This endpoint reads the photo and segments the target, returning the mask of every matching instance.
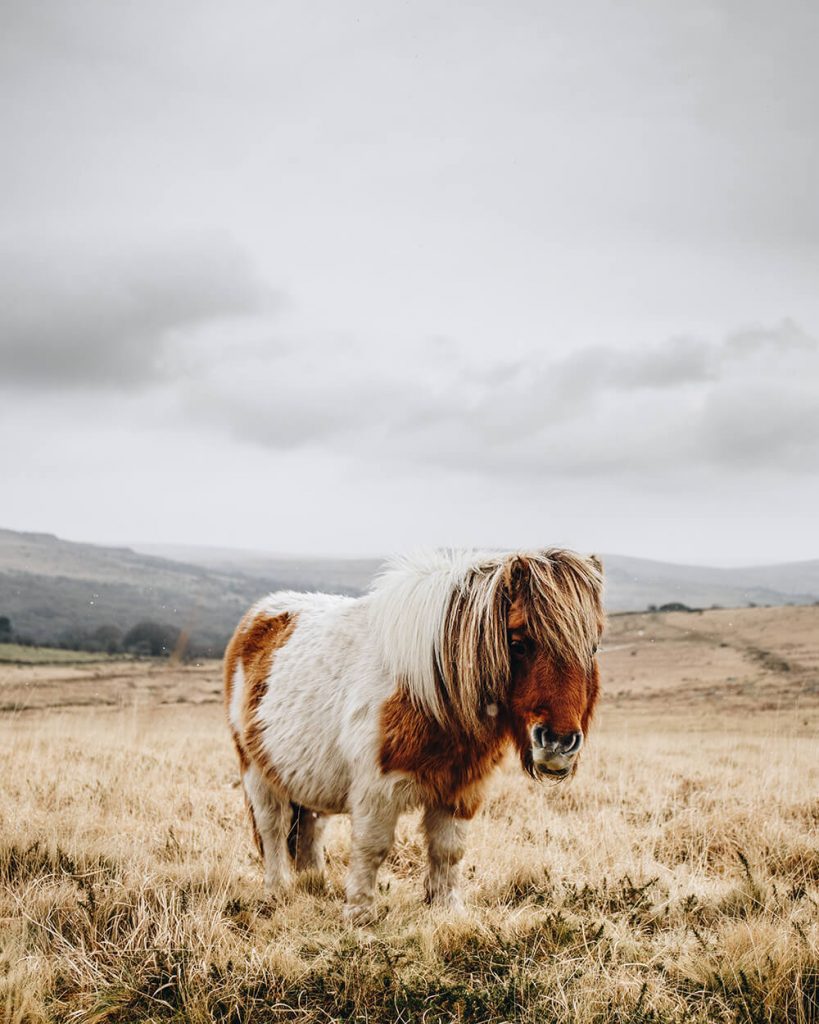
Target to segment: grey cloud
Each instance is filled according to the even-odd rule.
[[[522,403],[520,394],[501,388],[488,392],[481,406],[471,410],[447,461],[467,460],[473,467],[524,467],[573,475],[629,473],[653,474],[658,481],[692,469],[755,470],[766,468],[796,472],[819,465],[819,410],[815,398],[815,381],[819,379],[819,344],[787,320],[774,329],[756,328],[734,334],[721,342],[674,341],[642,351],[587,350],[560,363],[540,366],[532,375],[531,402]],[[507,417],[517,428],[499,446],[497,424]],[[468,438],[480,439],[480,445],[470,445]]]
[[[230,361],[201,364],[186,383],[182,395],[184,409],[200,421],[223,430],[236,439],[283,451],[308,445],[357,447],[363,437],[368,444],[384,433],[396,412],[413,399],[403,383],[382,373],[371,372],[372,362],[361,358],[362,353],[343,340],[327,339],[306,343],[278,337],[268,343],[239,346],[232,351]]]
[[[479,374],[471,372],[473,388],[467,400],[457,385],[434,405],[428,402],[413,409],[404,422],[404,426],[424,432],[435,430],[458,433],[463,429],[490,448],[519,443],[526,448],[540,431],[556,430],[562,423],[571,423],[594,414],[598,403],[616,401],[628,403],[641,393],[674,392],[691,385],[702,385],[718,375],[718,347],[696,339],[679,338],[644,350],[621,350],[600,346],[583,349],[562,360],[550,361],[536,355],[513,366],[484,367]]]
[[[243,255],[223,239],[208,238],[102,253],[89,260],[80,253],[58,253],[45,246],[42,254],[10,249],[0,254],[0,383],[31,388],[92,388],[113,387],[132,391],[162,377],[167,369],[166,362],[174,337],[218,319],[255,313],[269,305],[274,297],[255,278]]]
[[[800,326],[787,318],[774,330],[759,327],[747,328],[730,334],[722,347],[722,351],[726,358],[744,359],[767,350],[775,349],[780,353],[819,353],[819,341],[803,331]]]
[[[713,376],[712,349],[708,344],[698,339],[674,338],[665,344],[641,351],[637,350],[619,351],[603,347],[582,350],[554,369],[556,386],[562,391],[568,388],[575,394],[588,395],[602,389],[629,390],[663,388],[676,388],[691,382],[702,382]]]
[[[819,362],[812,377],[784,384],[781,380],[761,381],[750,387],[732,385],[715,394],[709,395],[704,407],[700,430],[705,458],[718,465],[744,469],[763,466],[796,472],[819,469],[819,408],[814,381],[819,379]]]
[[[819,345],[787,321],[773,329],[753,328],[718,342],[680,338],[640,350],[596,347],[553,361],[536,353],[526,360],[478,366],[464,353],[426,351],[423,359],[374,360],[371,352],[327,342],[275,345],[246,357],[234,350],[230,365],[213,365],[188,390],[187,404],[199,420],[265,447],[287,449],[310,445],[370,459],[439,466],[448,470],[522,475],[552,473],[568,477],[647,474],[659,482],[689,471],[774,468],[796,472],[819,459],[819,419],[809,382],[819,378]]]

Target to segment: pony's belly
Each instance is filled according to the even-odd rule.
[[[258,749],[266,773],[290,800],[312,810],[328,813],[341,813],[347,810],[351,783],[350,770],[332,736],[320,736],[310,730],[295,731],[284,727],[288,718],[274,713],[270,722],[263,732],[262,741]]]
[[[347,813],[349,809],[349,783],[337,776],[333,778],[320,778],[314,773],[305,775],[289,776],[282,774],[283,788],[291,801],[318,813],[329,814]]]

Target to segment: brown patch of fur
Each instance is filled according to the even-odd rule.
[[[250,613],[247,613],[240,622],[226,648],[223,661],[224,671],[224,698],[226,711],[229,713],[233,690],[233,682],[240,659],[240,655],[242,640],[242,635]]]
[[[584,736],[588,734],[600,694],[600,675],[598,662],[595,658],[592,663],[591,672],[587,681],[587,698],[586,707],[582,715],[581,726]]]
[[[524,604],[520,597],[515,597],[510,606],[507,617],[507,630],[514,631],[522,630],[526,623],[526,616]]]
[[[239,653],[243,667],[245,683],[244,706],[244,717],[247,721],[254,713],[265,692],[267,681],[275,652],[287,642],[295,626],[297,616],[287,612],[274,616],[259,614],[246,623],[241,631]]]
[[[226,714],[229,716],[236,670],[240,662],[244,634],[250,615],[249,611],[241,620],[226,649],[223,662],[224,670],[224,697]],[[240,735],[231,725],[231,734],[238,757],[240,766],[240,774],[243,776],[249,765],[249,759]]]
[[[248,755],[243,746],[239,735],[235,730],[231,728],[231,733],[238,756],[240,767],[240,774],[243,776],[249,765]]]
[[[510,707],[515,739],[524,766],[528,766],[531,755],[531,727],[537,724],[545,725],[557,736],[565,736],[578,730],[587,735],[599,693],[599,670],[595,659],[588,668],[580,662],[564,663],[556,661],[547,653],[541,650],[532,652],[517,659],[514,667]]]
[[[258,615],[249,623],[244,632],[240,655],[243,667],[245,686],[242,716],[244,731],[243,742],[249,758],[264,774],[270,783],[281,785],[274,767],[269,761],[263,746],[263,724],[257,716],[257,710],[266,691],[267,683],[275,653],[286,644],[295,628],[297,615],[285,612],[276,616]]]
[[[226,709],[230,707],[234,678],[237,667],[241,662],[245,684],[242,713],[243,735],[230,728],[238,757],[242,779],[253,761],[264,774],[273,785],[279,783],[275,769],[268,763],[261,745],[261,724],[255,715],[266,690],[267,681],[275,652],[286,644],[295,627],[297,616],[288,612],[274,617],[262,614],[254,616],[249,611],[240,622],[226,650],[224,661],[225,675],[225,697]],[[255,844],[260,855],[264,856],[263,845],[251,803],[245,793],[245,804],[248,810]]]
[[[476,738],[452,726],[444,727],[416,707],[405,692],[400,689],[384,703],[381,719],[380,767],[385,772],[397,770],[411,774],[430,805],[447,807],[459,818],[471,818],[480,807],[484,780],[499,762],[509,739],[509,727],[502,715],[495,718],[496,726],[488,737]]]

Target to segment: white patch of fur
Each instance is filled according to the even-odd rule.
[[[370,622],[386,672],[393,678],[406,684],[411,698],[418,708],[431,713],[439,721],[446,719],[436,675],[441,672],[441,655],[446,615],[453,594],[463,586],[469,570],[479,556],[474,552],[422,552],[415,555],[392,560],[377,578],[372,589],[370,605]]]

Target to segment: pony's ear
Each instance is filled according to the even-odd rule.
[[[598,572],[602,575],[604,574],[604,570],[603,563],[600,557],[594,553],[589,556],[589,560]]]
[[[516,555],[509,558],[504,566],[503,581],[503,588],[505,593],[512,599],[519,593],[523,582],[529,569],[528,560],[524,557]]]

